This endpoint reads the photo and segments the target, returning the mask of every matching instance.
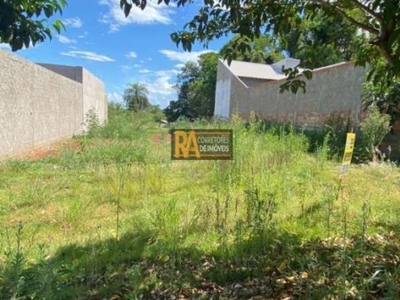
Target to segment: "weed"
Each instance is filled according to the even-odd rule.
[[[342,299],[396,299],[399,295],[399,244],[398,233],[400,191],[398,187],[400,172],[394,164],[386,164],[353,166],[339,185],[337,178],[339,165],[330,159],[333,150],[344,146],[339,140],[340,132],[322,136],[321,143],[313,146],[305,131],[288,126],[278,127],[253,117],[247,126],[236,116],[231,122],[210,123],[181,121],[173,125],[179,128],[229,128],[234,130],[234,161],[171,161],[167,128],[159,128],[153,116],[145,113],[133,114],[122,109],[112,108],[108,123],[89,134],[76,138],[84,145],[80,152],[65,150],[61,156],[37,161],[6,161],[0,165],[0,220],[4,229],[0,233],[0,249],[7,249],[0,256],[0,298],[45,299],[83,299],[94,298],[157,299],[181,298],[204,299],[248,299],[253,298]],[[23,220],[16,232],[11,230],[17,220]],[[310,147],[316,147],[316,154],[308,154]]]

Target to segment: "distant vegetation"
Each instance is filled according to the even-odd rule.
[[[204,118],[208,119],[213,116],[214,110],[216,82],[218,59],[219,55],[213,52],[200,55],[198,62],[189,61],[182,68],[180,73],[178,74],[176,87],[178,92],[178,100],[170,102],[169,106],[164,111],[167,118],[172,123],[180,118],[193,119]]]
[[[339,162],[328,159],[332,150],[329,141],[312,145],[312,139],[290,127],[280,127],[252,118],[248,125],[236,117],[230,122],[198,121],[191,123],[182,121],[172,125],[177,128],[230,128],[234,130],[234,161],[171,161],[168,128],[161,128],[155,121],[159,116],[146,110],[132,111],[112,104],[108,123],[104,126],[93,126],[87,135],[75,138],[74,144],[80,144],[79,149],[66,146],[61,156],[44,158],[36,161],[8,160],[0,163],[0,250],[0,294],[2,299],[203,299],[347,299],[397,299],[400,295],[398,254],[400,250],[399,170],[392,162],[381,162],[371,165],[353,165],[342,182],[338,182]]]
[[[150,105],[148,97],[149,94],[146,85],[136,82],[137,83],[132,83],[127,85],[124,91],[123,99],[125,104],[128,109],[136,112],[140,110],[143,110],[149,107]]]

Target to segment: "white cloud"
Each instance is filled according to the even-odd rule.
[[[152,104],[160,105],[161,108],[164,108],[168,106],[170,101],[177,99],[177,93],[174,87],[176,83],[176,74],[177,70],[161,70],[148,72],[148,70],[144,69],[138,72],[141,74],[132,78],[129,78],[128,82],[139,82],[145,84],[149,92],[149,99]]]
[[[88,34],[88,33],[86,30],[84,33],[78,36],[78,38],[83,39],[81,38],[85,38]]]
[[[140,72],[138,73],[144,73],[142,74],[151,73],[151,71],[147,69],[142,69],[138,71]]]
[[[148,89],[152,102],[158,104],[162,107],[168,107],[169,101],[177,99],[176,89],[175,91],[174,87],[176,79],[176,75],[175,70],[159,70],[161,71],[152,72],[144,81]]]
[[[132,9],[129,16],[126,18],[120,6],[118,0],[100,0],[99,4],[108,6],[109,10],[107,14],[103,15],[100,21],[109,25],[111,31],[117,31],[121,27],[126,26],[132,24],[154,24],[158,23],[163,24],[171,24],[173,20],[172,21],[171,15],[174,13],[172,7],[174,5],[167,6],[163,4],[157,5],[157,3],[153,1],[152,2],[148,1],[145,11],[135,6]]]
[[[66,56],[85,59],[94,61],[105,62],[110,62],[115,61],[115,60],[107,56],[88,51],[70,51],[66,52],[62,52],[59,54]]]
[[[80,18],[68,18],[63,20],[63,24],[67,27],[76,28],[81,28],[83,25],[83,23]]]
[[[154,94],[167,95],[171,95],[171,96],[176,92],[173,88],[174,84],[173,85],[170,81],[171,78],[167,76],[163,76],[165,77],[160,77],[156,78],[156,80],[149,83],[147,85],[149,92],[153,93]]]
[[[136,58],[137,56],[138,55],[134,52],[133,51],[129,52],[126,56],[128,58]]]
[[[183,63],[179,63],[181,64],[176,64],[175,67],[180,70],[186,65]]]
[[[156,71],[154,74],[159,77],[163,77],[167,76],[172,77],[170,76],[175,76],[180,72],[177,70],[171,69],[173,70],[164,70]]]
[[[121,69],[125,71],[133,69],[132,68],[132,66],[126,65],[121,65],[121,67],[120,65]]]
[[[73,39],[71,39],[65,36],[60,34],[59,36],[58,34],[58,39],[60,43],[67,44],[72,44],[77,43],[77,41]]]
[[[168,58],[171,60],[176,61],[183,63],[185,63],[189,61],[193,61],[197,62],[199,56],[203,54],[211,52],[215,52],[216,51],[208,50],[198,51],[186,52],[182,52],[170,50],[160,50],[159,52],[163,54]]]
[[[108,101],[110,102],[123,103],[123,98],[122,94],[115,92],[113,93],[108,93],[107,96]]]

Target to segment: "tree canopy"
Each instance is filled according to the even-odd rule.
[[[220,51],[221,56],[226,57],[235,57],[235,60],[258,63],[273,63],[280,60],[284,58],[284,56],[281,52],[281,47],[274,40],[270,35],[263,35],[257,38],[252,41],[248,38],[237,34],[225,45],[224,45]],[[238,51],[235,46],[242,43],[249,44],[250,48],[243,51]]]
[[[181,70],[177,77],[177,83],[176,87],[178,91],[178,100],[170,102],[169,106],[164,111],[168,121],[174,122],[180,117],[185,117],[189,119],[204,118],[212,117],[214,110],[215,93],[216,83],[218,54],[210,52],[200,55],[198,63],[191,61],[187,62]]]
[[[137,112],[137,111],[145,109],[149,107],[150,105],[148,98],[148,90],[146,86],[146,85],[139,83],[131,83],[133,84],[128,84],[125,89],[123,97],[125,103],[128,109]]]
[[[321,0],[225,0],[218,1],[212,0],[204,0],[197,15],[187,23],[184,29],[171,34],[172,41],[190,51],[196,41],[206,46],[212,40],[231,33],[235,33],[248,38],[248,42],[242,40],[236,45],[241,52],[252,49],[250,43],[263,34],[270,33],[276,38],[283,37],[294,28],[298,28],[306,20],[312,20],[326,16],[337,18],[342,18],[357,29],[361,33],[365,33],[368,38],[368,42],[359,47],[355,59],[360,66],[370,63],[373,71],[379,72],[379,62],[383,59],[385,63],[385,78],[399,77],[400,70],[400,0],[339,0],[335,1]],[[147,0],[121,0],[120,3],[125,15],[129,15],[131,8],[135,5],[143,9],[146,7]],[[188,0],[175,0],[177,6],[182,6],[193,2]],[[169,4],[170,0],[160,0],[159,3]],[[383,76],[381,72],[376,78]],[[235,59],[235,57],[228,57],[228,59]]]
[[[286,34],[282,34],[279,38],[279,50],[284,52],[287,56],[299,59],[302,67],[306,68],[313,69],[344,61],[350,61],[355,59],[357,51],[366,41],[365,35],[361,34],[354,25],[349,22],[341,15],[329,15],[317,14],[313,19],[305,19],[297,26],[290,29]]]
[[[52,29],[59,33],[64,26],[61,21],[57,20],[51,24],[48,19],[58,13],[62,13],[62,9],[66,6],[66,0],[0,0],[0,43],[5,43],[11,46],[12,51],[16,51],[22,49],[23,47],[28,48],[32,43],[33,47],[37,42],[42,42],[48,38],[52,39]]]

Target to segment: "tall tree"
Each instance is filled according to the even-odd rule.
[[[148,98],[148,91],[147,87],[143,84],[139,83],[131,83],[133,84],[128,84],[124,92],[123,98],[126,105],[129,110],[132,110],[136,112],[147,108],[150,106]]]
[[[216,84],[218,53],[209,53],[200,55],[198,63],[190,61],[186,63],[177,77],[178,79],[177,85],[178,95],[178,101],[171,101],[169,106],[164,111],[169,121],[174,121],[181,117],[185,117],[191,119],[206,117],[204,118],[212,117],[214,110],[215,92]]]
[[[215,94],[217,75],[217,69],[219,54],[210,52],[200,55],[199,60],[199,72],[197,77],[190,83],[189,88],[190,94],[189,101],[189,105],[195,117],[203,117],[207,118],[212,117],[214,112]]]
[[[32,43],[33,47],[37,42],[42,42],[48,38],[52,39],[52,28],[56,30],[59,33],[64,26],[61,21],[57,20],[51,24],[48,19],[58,13],[62,13],[62,9],[67,5],[66,0],[0,0],[0,43],[5,43],[10,45],[12,50],[15,51],[22,49],[23,47],[28,48]]]
[[[199,13],[190,21],[186,25],[183,30],[174,33],[170,36],[177,45],[181,44],[184,49],[190,51],[196,40],[207,46],[210,41],[233,32],[250,39],[244,48],[251,49],[250,43],[263,34],[272,32],[274,37],[283,36],[289,33],[292,28],[296,28],[305,20],[323,16],[342,17],[360,31],[367,33],[369,37],[369,42],[358,48],[356,57],[358,64],[365,65],[370,62],[372,71],[380,70],[376,64],[383,57],[386,63],[386,71],[385,75],[388,79],[400,76],[400,0],[285,0],[226,0],[222,1],[204,0],[199,9]],[[147,0],[120,0],[121,6],[127,16],[131,9],[135,5],[143,9],[146,7]],[[193,2],[188,0],[176,0],[178,6]],[[170,0],[160,0],[159,3],[169,4]]]
[[[181,72],[177,76],[177,83],[175,87],[178,92],[178,99],[175,101],[171,101],[168,107],[164,111],[165,114],[169,122],[174,122],[180,117],[184,117],[190,119],[196,118],[195,117],[192,110],[189,104],[190,90],[190,85],[198,76],[199,72],[199,68],[198,64],[192,61],[189,61],[181,68]]]

